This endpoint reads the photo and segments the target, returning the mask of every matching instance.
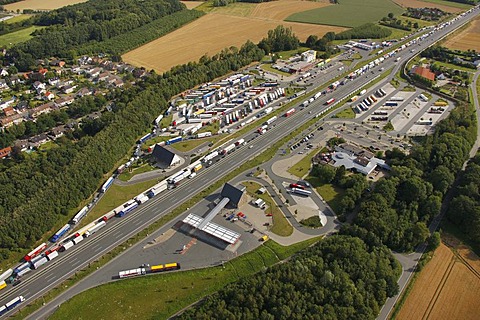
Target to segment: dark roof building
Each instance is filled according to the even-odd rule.
[[[180,158],[174,153],[169,150],[158,144],[156,144],[152,152],[152,156],[160,167],[165,168],[167,168],[175,165],[179,163],[180,163]]]
[[[226,182],[221,192],[221,197],[225,197],[231,200],[229,201],[231,202],[228,203],[237,208],[239,207],[247,201],[245,192],[246,188],[245,186],[241,185],[237,187],[234,186]]]

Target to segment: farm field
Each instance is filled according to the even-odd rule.
[[[441,246],[436,250],[432,259],[422,270],[396,319],[400,320],[417,319],[477,319],[480,311],[480,306],[477,301],[480,294],[480,266],[479,257],[463,245],[455,245],[455,249],[456,253],[451,249],[442,243]]]
[[[348,27],[355,27],[365,23],[378,21],[382,18],[386,16],[391,12],[395,14],[401,14],[404,10],[399,6],[390,0],[365,0],[361,1],[351,0],[339,0],[339,4],[295,13],[287,17],[285,20],[288,21],[337,26]]]
[[[19,14],[21,15],[17,15],[5,21],[5,23],[9,24],[19,22],[27,19],[33,16],[34,15],[26,14]]]
[[[463,11],[460,7],[454,7],[459,4],[457,3],[443,1],[439,1],[434,3],[433,1],[407,0],[392,0],[396,3],[404,7],[419,8],[435,8],[440,9],[446,12],[455,13]]]
[[[479,52],[480,50],[480,18],[477,17],[476,19],[472,21],[468,27],[452,37],[447,38],[443,45],[449,48],[454,49],[464,50],[473,49]]]
[[[192,9],[199,6],[200,5],[204,3],[203,1],[179,1],[184,4],[187,8],[188,9]]]
[[[43,28],[41,27],[32,26],[15,32],[13,32],[3,35],[0,36],[0,46],[3,47],[10,47],[15,44],[29,40],[31,37],[31,33],[38,29]]]
[[[346,28],[297,23],[269,20],[210,13],[175,31],[129,52],[122,56],[124,61],[131,64],[162,72],[169,70],[173,66],[197,60],[205,54],[213,55],[230,46],[240,46],[248,40],[257,42],[266,36],[268,30],[274,29],[277,25],[282,24],[287,27],[291,27],[301,41],[305,41],[308,36],[313,34],[321,36],[329,31],[340,32]]]
[[[41,10],[51,10],[63,7],[69,5],[80,3],[88,1],[86,0],[26,0],[22,1],[2,6],[8,11],[16,11],[17,9],[22,10],[26,9]]]

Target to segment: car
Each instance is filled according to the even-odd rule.
[[[253,145],[251,145],[250,144],[249,149],[252,149],[253,147]]]
[[[298,152],[298,154],[303,154],[303,152]]]

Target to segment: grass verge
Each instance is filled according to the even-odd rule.
[[[254,250],[230,261],[221,266],[188,271],[167,273],[114,282],[94,288],[80,294],[71,300],[65,303],[52,315],[50,319],[60,319],[77,318],[78,310],[82,310],[82,317],[89,319],[115,319],[138,318],[145,319],[152,318],[165,319],[193,303],[221,289],[228,284],[250,276],[289,257],[319,240],[319,238],[314,238],[289,247],[284,247],[275,243],[271,240]]]
[[[319,228],[323,226],[322,224],[319,216],[313,216],[306,219],[301,220],[300,223],[301,224],[307,227],[314,228]]]
[[[317,154],[319,150],[315,149],[310,152],[298,162],[290,168],[287,171],[293,175],[294,175],[301,179],[304,176],[309,173],[311,166],[311,162],[313,157]]]
[[[352,108],[347,108],[341,111],[336,114],[335,115],[336,118],[350,119],[354,119],[355,118],[355,114]]]
[[[18,43],[24,42],[32,38],[31,33],[38,29],[40,29],[43,27],[34,26],[33,26],[17,31],[13,32],[0,36],[0,46],[8,48]]]
[[[171,145],[171,147],[179,151],[183,152],[187,152],[192,150],[205,143],[209,143],[214,141],[214,139],[208,138],[206,139],[193,139],[181,141]]]
[[[118,176],[118,179],[122,181],[128,181],[134,176],[138,174],[147,172],[155,170],[155,168],[150,165],[151,164],[146,163],[136,167],[130,167],[126,169],[123,173]]]
[[[281,211],[276,205],[271,197],[268,193],[260,194],[257,193],[257,190],[262,187],[259,183],[248,181],[243,183],[247,187],[247,192],[253,197],[259,198],[263,199],[268,206],[266,213],[272,214],[273,224],[269,231],[276,234],[280,236],[287,237],[293,233],[293,228]]]
[[[328,204],[332,209],[335,213],[340,212],[340,204],[344,194],[344,190],[331,184],[325,184],[321,182],[319,178],[312,176],[308,176],[306,179],[316,190]]]

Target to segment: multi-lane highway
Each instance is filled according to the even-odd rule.
[[[367,78],[365,74],[339,87],[332,93],[322,96],[303,110],[298,110],[293,116],[286,118],[282,117],[264,135],[258,135],[253,132],[249,133],[244,137],[246,141],[253,139],[249,144],[238,149],[232,154],[220,159],[210,167],[200,171],[196,177],[183,182],[175,189],[167,191],[154,198],[123,218],[113,219],[102,231],[89,238],[38,270],[34,271],[15,287],[10,287],[0,294],[0,305],[19,295],[23,295],[27,300],[24,304],[33,301],[69,277],[73,274],[143,229],[194,195],[225,176],[232,170],[261,153],[294,130],[322,112],[325,108],[324,103],[333,96],[338,100],[361,88],[369,83],[372,79],[372,74]],[[414,46],[417,51],[421,50],[476,16],[479,11],[474,11],[463,18],[440,30]],[[372,69],[378,76],[380,67],[387,69],[394,65],[393,74],[401,67],[395,64],[394,58],[386,59],[383,64]],[[414,55],[410,50],[404,50],[396,54],[404,61]]]

